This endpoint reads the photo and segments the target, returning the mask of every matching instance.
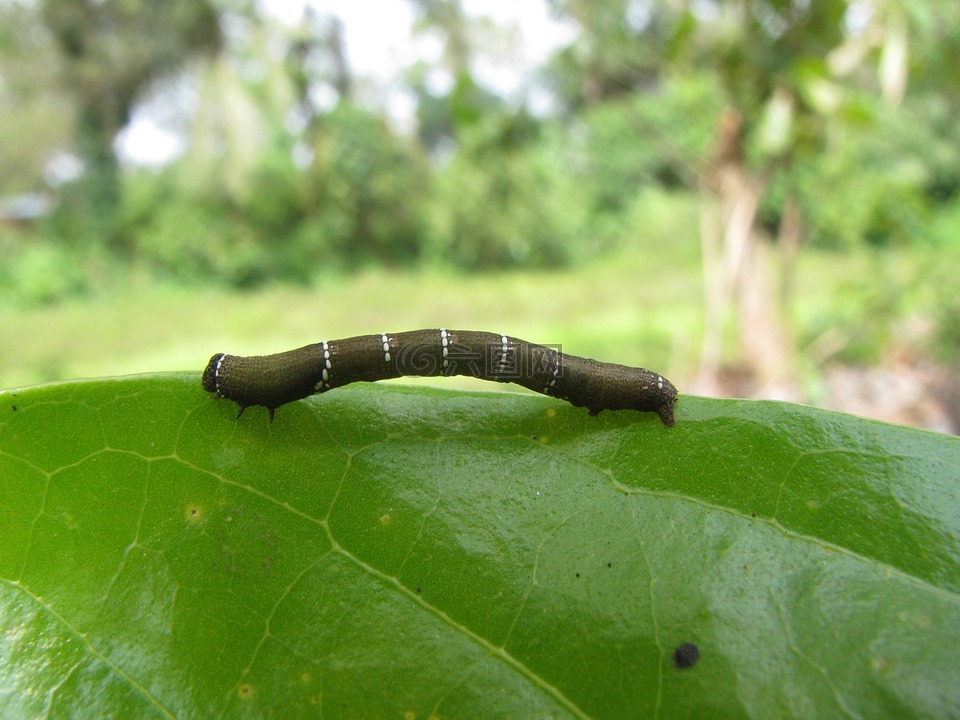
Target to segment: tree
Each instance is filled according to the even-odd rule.
[[[847,122],[845,86],[868,87],[871,75],[878,77],[874,84],[888,102],[897,103],[907,87],[911,35],[942,35],[951,24],[935,0],[911,4],[909,11],[891,3],[863,2],[853,9],[845,0],[710,0],[694,3],[684,0],[601,0],[595,1],[555,0],[554,9],[579,22],[582,36],[561,54],[560,68],[579,68],[581,82],[558,85],[571,107],[600,102],[621,92],[648,92],[671,74],[708,71],[723,89],[725,109],[717,116],[714,150],[699,161],[699,188],[703,197],[702,237],[706,298],[706,333],[703,347],[701,384],[708,389],[717,380],[724,318],[731,314],[737,319],[741,359],[750,376],[762,386],[790,377],[790,342],[776,286],[768,257],[771,250],[759,219],[774,176],[787,177],[775,215],[782,264],[781,287],[789,286],[787,267],[803,236],[803,211],[790,180],[796,160],[820,153],[831,125]],[[938,50],[924,52],[929,67],[944,67],[944,57],[957,57],[955,41]],[[854,10],[869,20],[858,25]],[[875,59],[880,73],[871,71]]]
[[[100,237],[110,237],[112,221],[120,197],[118,162],[112,146],[116,135],[129,121],[134,105],[151,82],[177,72],[191,58],[199,54],[215,54],[221,47],[221,33],[216,9],[206,0],[176,0],[164,3],[153,3],[146,0],[43,0],[42,19],[52,34],[63,60],[62,75],[64,86],[76,106],[75,148],[84,166],[82,179],[75,189],[76,211]]]
[[[575,112],[618,96],[655,86],[667,64],[670,40],[676,33],[677,14],[662,2],[635,2],[631,0],[550,0],[550,4],[557,16],[567,16],[580,26],[580,36],[574,44],[561,50],[554,59],[552,79],[560,97],[569,112]]]
[[[481,52],[482,42],[478,40],[484,30],[483,21],[468,17],[462,6],[461,0],[411,0],[417,17],[414,30],[421,33],[434,32],[442,38],[444,46],[440,69],[448,74],[451,80],[449,89],[442,95],[431,88],[429,78],[438,68],[419,63],[407,72],[407,81],[417,99],[419,127],[418,132],[421,143],[431,151],[448,150],[452,144],[458,142],[463,132],[483,122],[488,115],[502,113],[504,109],[504,101],[476,80],[473,65],[477,54]]]
[[[43,187],[47,166],[55,155],[69,147],[70,126],[72,118],[72,109],[59,92],[56,62],[50,62],[53,51],[51,38],[39,25],[35,10],[23,4],[0,3],[0,197],[25,192],[37,191]]]

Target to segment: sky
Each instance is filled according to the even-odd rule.
[[[411,131],[415,109],[412,98],[399,81],[400,72],[418,60],[437,61],[442,51],[442,40],[434,35],[413,33],[414,14],[410,3],[405,0],[263,0],[260,6],[264,15],[284,24],[297,25],[307,4],[322,15],[336,14],[343,22],[348,61],[354,74],[375,86],[383,93],[385,111],[399,131]],[[541,64],[555,49],[572,41],[577,29],[568,22],[560,22],[549,16],[546,0],[461,0],[465,11],[472,18],[488,18],[496,29],[492,34],[493,52],[479,54],[473,71],[481,84],[508,99],[524,90],[530,70]],[[117,138],[116,148],[123,162],[134,165],[161,166],[183,151],[184,139],[164,125],[148,101],[135,112],[130,124]]]

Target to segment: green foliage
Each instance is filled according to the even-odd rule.
[[[852,248],[866,241],[878,245],[925,245],[931,243],[955,245],[958,235],[940,233],[931,223],[942,212],[950,213],[960,197],[960,133],[955,124],[944,120],[952,112],[941,98],[920,94],[910,106],[894,112],[864,96],[857,104],[871,118],[869,127],[860,123],[834,129],[824,153],[800,158],[791,174],[780,174],[777,179],[779,186],[769,199],[768,210],[779,206],[785,190],[792,186],[800,196],[811,241],[819,246]]]
[[[103,245],[110,246],[114,240],[114,227],[121,200],[120,171],[113,145],[117,135],[131,119],[135,104],[148,85],[163,76],[176,74],[190,58],[218,53],[221,48],[220,18],[213,6],[203,0],[178,0],[160,5],[142,0],[92,3],[44,0],[37,4],[37,19],[52,39],[61,61],[62,94],[71,99],[76,112],[73,150],[82,161],[82,174],[71,184],[73,218]]]
[[[244,221],[261,234],[260,242],[273,252],[282,252],[287,243],[286,234],[303,219],[305,209],[304,196],[304,174],[294,161],[292,142],[287,138],[280,138],[268,146],[257,160],[251,174],[250,190],[237,200],[235,212]]]
[[[930,309],[928,315],[935,322],[935,331],[933,335],[933,354],[938,357],[949,367],[960,368],[960,282],[957,282],[957,268],[960,268],[960,248],[955,244],[951,246],[936,246],[924,255],[917,285],[922,289]],[[950,217],[945,219],[944,224],[948,225],[954,238],[960,236],[960,204]],[[960,412],[960,396],[956,401]]]
[[[554,134],[542,134],[537,121],[522,114],[489,116],[482,124],[462,130],[460,136],[461,150],[437,176],[433,221],[434,244],[431,249],[434,259],[468,270],[480,270],[509,267],[559,267],[588,256],[597,250],[584,223],[584,206],[579,178],[563,150],[562,139]]]
[[[128,186],[124,216],[132,257],[157,278],[187,285],[208,284],[212,281],[233,287],[255,286],[271,276],[271,267],[274,260],[251,225],[232,211],[227,200],[181,194],[181,188],[171,180],[172,172],[159,175],[144,174],[131,179]]]
[[[137,235],[137,257],[162,278],[169,278],[185,284],[203,284],[213,279],[234,287],[247,287],[259,285],[269,277],[271,262],[269,251],[247,223],[232,218],[220,208],[208,208],[185,199],[161,205],[150,224],[143,227]]]
[[[221,283],[233,287],[248,287],[279,280],[309,283],[320,274],[369,264],[408,265],[420,258],[426,235],[424,213],[429,175],[423,158],[402,139],[390,134],[379,117],[358,107],[342,106],[327,115],[316,131],[312,162],[304,169],[295,165],[291,145],[282,136],[259,159],[250,182],[251,191],[234,197],[221,188],[207,188],[205,192],[188,192],[181,178],[189,165],[176,166],[160,174],[138,173],[129,179],[125,195],[124,226],[132,257],[161,277],[187,284]]]
[[[891,360],[914,362],[919,358],[936,358],[948,369],[955,366],[960,354],[960,284],[955,280],[960,263],[960,248],[917,246],[909,248],[874,248],[852,252],[812,251],[806,255],[807,262],[799,274],[798,300],[793,307],[802,357],[810,359],[807,349],[813,351],[817,363],[835,359],[854,365],[887,364]]]
[[[35,191],[41,186],[47,166],[56,151],[68,146],[75,108],[58,90],[58,65],[50,36],[36,27],[34,10],[20,3],[0,3],[0,198],[10,194]]]
[[[665,429],[652,414],[606,412],[596,417],[552,399],[501,393],[461,393],[378,386],[352,387],[282,408],[272,425],[258,408],[236,421],[232,404],[205,398],[195,374],[53,385],[0,395],[0,619],[0,715],[11,720],[29,717],[429,717],[794,717],[947,718],[960,714],[960,510],[955,469],[960,463],[959,439],[786,404],[680,398],[678,425]],[[690,641],[700,648],[699,662],[685,670],[674,666],[674,649]]]
[[[837,356],[841,361],[857,365],[873,365],[881,362],[884,352],[895,338],[898,327],[911,300],[905,278],[897,277],[882,260],[867,262],[861,269],[879,282],[864,282],[862,275],[856,274],[843,281],[836,289],[835,295],[829,307],[804,329],[811,340],[829,331],[841,339]]]
[[[89,266],[78,264],[75,251],[34,232],[17,232],[0,228],[0,296],[12,305],[25,307],[52,304],[84,294],[89,290]]]
[[[304,203],[308,231],[301,231],[299,253],[317,266],[333,263],[352,268],[370,262],[391,265],[411,264],[421,256],[426,232],[424,215],[429,185],[429,168],[424,157],[404,139],[391,134],[382,119],[366,110],[350,104],[341,104],[318,124],[312,140],[314,160],[308,172]]]
[[[700,172],[714,139],[715,125],[722,107],[722,97],[711,76],[701,73],[692,73],[664,80],[653,92],[635,94],[601,104],[588,110],[583,116],[585,128],[582,134],[583,184],[595,213],[618,215],[641,190],[655,186],[697,190]]]
[[[549,83],[568,113],[578,113],[586,107],[631,94],[638,88],[655,86],[662,77],[665,65],[683,51],[682,41],[690,36],[690,13],[678,13],[667,2],[639,4],[625,0],[594,0],[590,2],[575,2],[568,0],[554,0],[551,4],[558,15],[566,15],[578,25],[581,35],[578,41],[558,51],[548,63],[545,74]]]
[[[630,245],[657,253],[670,236],[690,238],[690,210],[714,168],[718,115],[731,102],[744,114],[746,155],[758,178],[773,174],[761,219],[775,231],[787,198],[799,201],[806,236],[818,247],[850,250],[861,244],[957,246],[956,208],[960,202],[960,147],[953,96],[943,91],[958,37],[934,2],[915,2],[904,16],[907,32],[938,40],[917,52],[905,101],[895,110],[879,101],[870,47],[855,71],[838,75],[831,53],[844,37],[845,2],[830,0],[804,9],[764,0],[740,16],[726,3],[704,17],[668,3],[555,2],[552,9],[578,23],[582,34],[530,80],[551,85],[558,96],[553,116],[534,117],[521,105],[497,96],[472,76],[474,28],[459,5],[419,2],[420,28],[442,34],[447,44],[441,65],[419,62],[405,76],[417,103],[419,141],[392,132],[381,112],[365,108],[340,83],[335,107],[319,107],[310,90],[331,85],[330,73],[317,67],[343,54],[309,23],[288,34],[264,22],[253,8],[230,8],[231,22],[250,23],[222,43],[216,6],[178,2],[173,13],[136,0],[104,3],[78,16],[72,3],[0,6],[0,194],[38,188],[47,160],[66,146],[65,135],[74,118],[85,131],[71,148],[86,160],[86,177],[56,191],[56,215],[36,230],[42,240],[28,252],[4,250],[4,257],[25,267],[0,269],[3,284],[25,304],[56,301],[104,284],[85,261],[90,252],[110,256],[104,266],[121,278],[132,269],[176,283],[247,288],[277,281],[310,284],[319,276],[370,266],[405,267],[420,265],[475,271],[508,268],[574,267],[586,259]],[[185,156],[160,173],[118,173],[110,150],[113,134],[156,78],[178,72],[185,57],[200,51],[220,53],[215,61],[197,65],[198,103]],[[69,97],[48,58],[56,45],[65,54],[82,35],[77,63],[68,64]],[[438,70],[447,72],[454,85],[443,95],[432,90]],[[92,100],[98,87],[117,95],[101,107]],[[669,210],[683,210],[670,228]]]

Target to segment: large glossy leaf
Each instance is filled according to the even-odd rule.
[[[385,386],[353,386],[281,408],[271,425],[260,407],[235,420],[232,403],[207,399],[194,374],[52,385],[0,395],[0,717],[252,717],[691,717],[958,717],[960,707],[960,440],[792,405],[680,398],[677,425],[666,429],[652,413],[605,412],[595,417],[554,399],[499,393],[467,393]],[[676,650],[686,642],[698,646],[699,661],[678,668]],[[678,665],[694,660],[687,645]]]

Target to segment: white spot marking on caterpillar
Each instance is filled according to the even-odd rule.
[[[664,381],[663,377],[658,375],[658,388],[659,390],[663,390],[664,385]]]
[[[445,329],[441,328],[440,333],[442,352],[443,361],[442,362],[442,367],[447,368],[449,364],[447,359],[448,355],[448,334]]]
[[[384,356],[384,363],[390,363],[391,359],[389,340],[386,334],[381,334],[381,339]]]
[[[328,384],[332,368],[332,363],[330,359],[330,354],[328,342],[323,340],[322,345],[324,361],[324,367],[322,370],[322,378],[316,389],[320,392],[329,389]]]
[[[551,380],[545,387],[543,391],[544,394],[548,394],[551,389],[556,387],[558,378],[560,377],[560,360],[561,356],[560,353],[555,353],[553,363],[554,367]]]
[[[505,372],[506,368],[507,356],[509,348],[508,347],[508,339],[506,335],[501,335],[501,344],[502,342],[501,353],[499,371],[501,374]]]
[[[220,394],[219,381],[219,371],[225,357],[225,355],[221,354],[218,359],[215,369],[214,374],[215,388],[218,395]]]

